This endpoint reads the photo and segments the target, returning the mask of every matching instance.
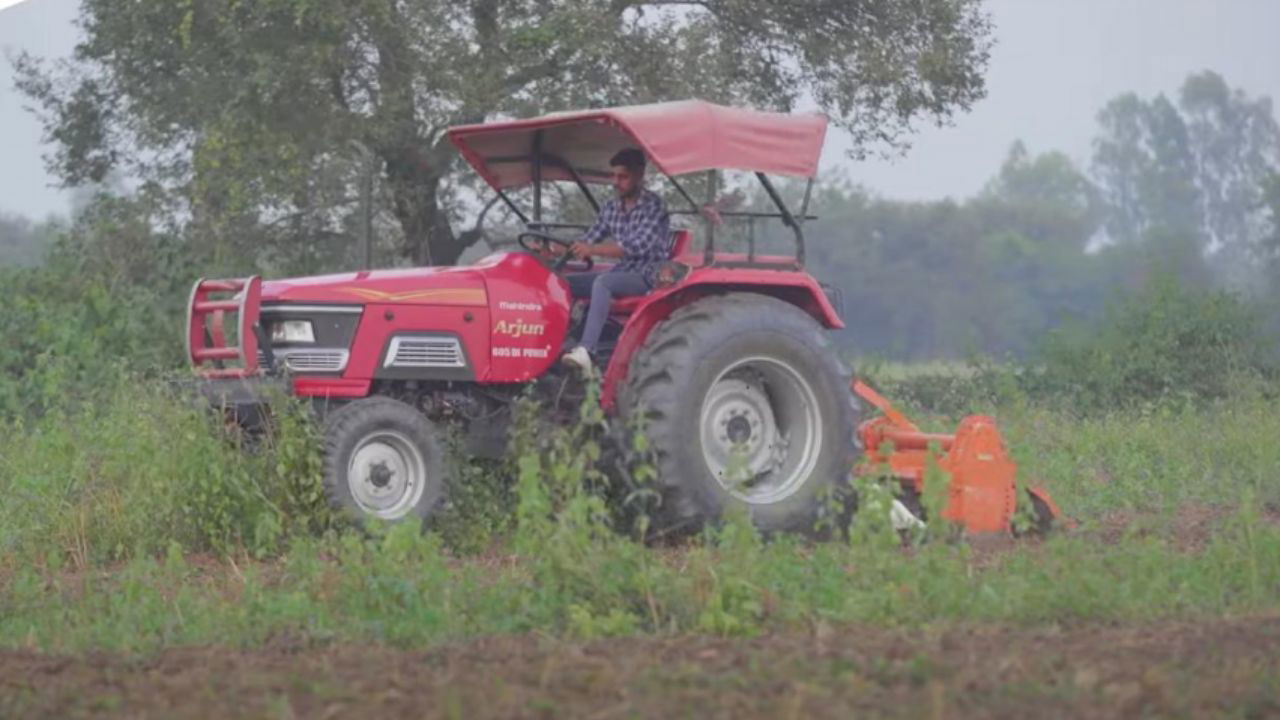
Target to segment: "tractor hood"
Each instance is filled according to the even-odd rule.
[[[482,306],[487,304],[486,285],[482,270],[474,267],[427,267],[419,268],[364,271],[268,281],[262,284],[262,303],[287,303],[358,304],[379,303]]]

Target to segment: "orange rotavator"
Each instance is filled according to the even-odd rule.
[[[863,422],[857,431],[866,455],[859,469],[860,474],[875,473],[885,468],[900,481],[909,498],[919,498],[924,494],[926,469],[932,463],[949,477],[946,501],[941,517],[972,534],[1011,532],[1018,496],[1016,478],[1017,466],[1009,456],[994,420],[990,416],[974,415],[964,418],[953,435],[925,433],[881,395],[859,379],[851,384],[855,394],[881,411],[882,415]],[[1036,529],[1047,530],[1060,516],[1060,510],[1045,490],[1030,486],[1026,494],[1034,512]],[[895,507],[895,523],[910,510]],[[921,510],[916,502],[913,518]]]

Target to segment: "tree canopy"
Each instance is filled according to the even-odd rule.
[[[375,197],[400,256],[412,263],[452,263],[477,236],[459,230],[457,159],[444,134],[454,124],[557,110],[693,97],[786,110],[812,100],[852,137],[856,154],[902,148],[920,121],[942,122],[983,96],[991,27],[977,0],[921,0],[909,3],[872,0],[696,0],[205,0],[84,0],[80,20],[85,34],[72,62],[51,68],[27,56],[19,60],[20,87],[39,104],[54,151],[49,164],[68,185],[99,180],[115,169],[176,193],[196,235],[219,256],[242,256],[290,240],[304,247],[351,237],[360,178],[371,173],[381,179]]]

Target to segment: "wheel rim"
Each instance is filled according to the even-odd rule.
[[[364,513],[387,520],[398,520],[408,515],[421,499],[428,479],[425,459],[421,451],[405,435],[392,431],[383,430],[366,435],[356,446],[347,469],[348,483],[353,499]]]
[[[739,499],[757,505],[776,503],[794,494],[810,476],[820,455],[822,418],[815,392],[802,374],[787,362],[774,358],[760,356],[740,360],[721,373],[711,385],[703,401],[700,420],[700,434],[703,456],[709,470],[722,487]]]

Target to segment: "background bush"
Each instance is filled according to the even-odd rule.
[[[1276,396],[1280,374],[1276,335],[1263,305],[1228,291],[1191,288],[1181,284],[1173,274],[1161,274],[1132,294],[1118,296],[1099,319],[1071,322],[1043,336],[1025,361],[1010,356],[999,361],[977,354],[967,361],[904,366],[874,360],[857,364],[860,374],[903,407],[950,417],[1029,403],[1076,416],[1104,414],[1117,411],[1209,403],[1235,397]]]
[[[1025,388],[1034,395],[1049,397],[1081,412],[1165,402],[1218,400],[1227,397],[1242,384],[1251,389],[1259,387],[1255,381],[1274,381],[1277,369],[1274,340],[1263,331],[1263,318],[1258,308],[1228,291],[1187,289],[1172,275],[1160,275],[1139,293],[1112,306],[1099,322],[1069,326],[1049,334],[1023,375]]]

